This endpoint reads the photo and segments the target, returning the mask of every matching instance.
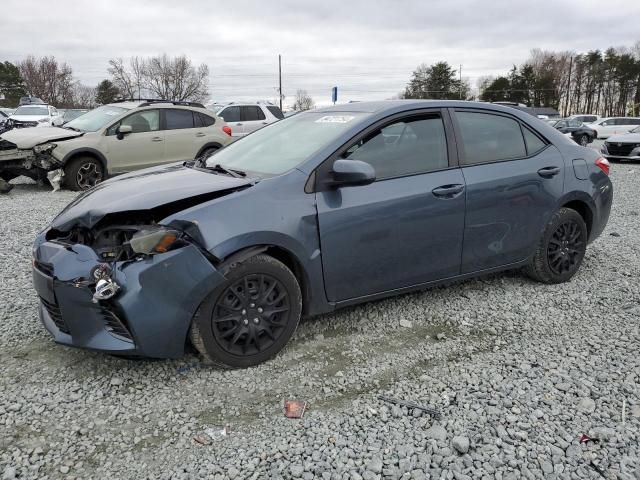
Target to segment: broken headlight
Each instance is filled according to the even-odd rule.
[[[184,243],[181,237],[181,232],[163,227],[153,229],[147,229],[136,232],[131,238],[129,243],[133,251],[140,254],[153,254],[164,253],[172,249],[180,246]]]
[[[50,143],[46,143],[39,145],[35,146],[33,149],[36,154],[50,153],[50,152],[58,146],[56,145],[58,144],[49,142]]]

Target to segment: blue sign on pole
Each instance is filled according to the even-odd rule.
[[[337,102],[338,96],[338,88],[339,87],[336,86],[332,87],[332,102],[335,104]]]

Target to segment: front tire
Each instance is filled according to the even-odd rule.
[[[259,254],[233,266],[226,276],[226,281],[209,294],[193,317],[190,336],[193,345],[205,359],[212,363],[225,368],[244,368],[264,362],[282,350],[293,334],[300,320],[302,309],[302,297],[300,287],[295,276],[288,267],[274,258],[264,254]]]
[[[550,219],[539,241],[530,264],[526,267],[525,272],[531,278],[537,281],[550,284],[562,283],[571,279],[579,269],[585,255],[588,236],[587,228],[584,220],[579,213],[569,208],[561,208]]]
[[[101,162],[95,158],[91,157],[80,157],[70,161],[64,168],[65,176],[65,184],[70,190],[79,191],[87,190],[100,182],[104,179],[104,172]]]

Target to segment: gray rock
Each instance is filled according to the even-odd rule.
[[[462,454],[466,454],[469,450],[469,440],[467,437],[463,436],[455,436],[452,440],[452,445],[458,452]]]
[[[377,474],[382,472],[383,464],[383,463],[382,459],[378,456],[373,456],[366,466],[366,469]]]
[[[595,401],[590,398],[582,398],[578,404],[577,407],[578,411],[585,413],[592,413],[596,410],[596,405]]]
[[[444,441],[447,437],[447,432],[441,425],[435,424],[425,431],[425,437],[439,441]]]

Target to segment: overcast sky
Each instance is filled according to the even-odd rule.
[[[0,60],[19,61],[27,55],[51,55],[70,64],[76,77],[84,83],[93,86],[108,76],[106,69],[110,57],[148,56],[165,52],[171,55],[186,54],[196,63],[206,63],[210,68],[209,90],[212,100],[276,99],[278,54],[282,54],[283,90],[289,102],[298,88],[307,89],[318,104],[329,103],[331,86],[339,86],[339,101],[389,98],[402,90],[418,64],[444,60],[457,67],[462,64],[462,74],[474,86],[479,76],[500,74],[526,59],[532,48],[582,51],[613,46],[631,46],[640,39],[640,1],[636,0],[528,0],[436,0],[229,0],[225,1],[177,0],[2,0],[0,16]]]

